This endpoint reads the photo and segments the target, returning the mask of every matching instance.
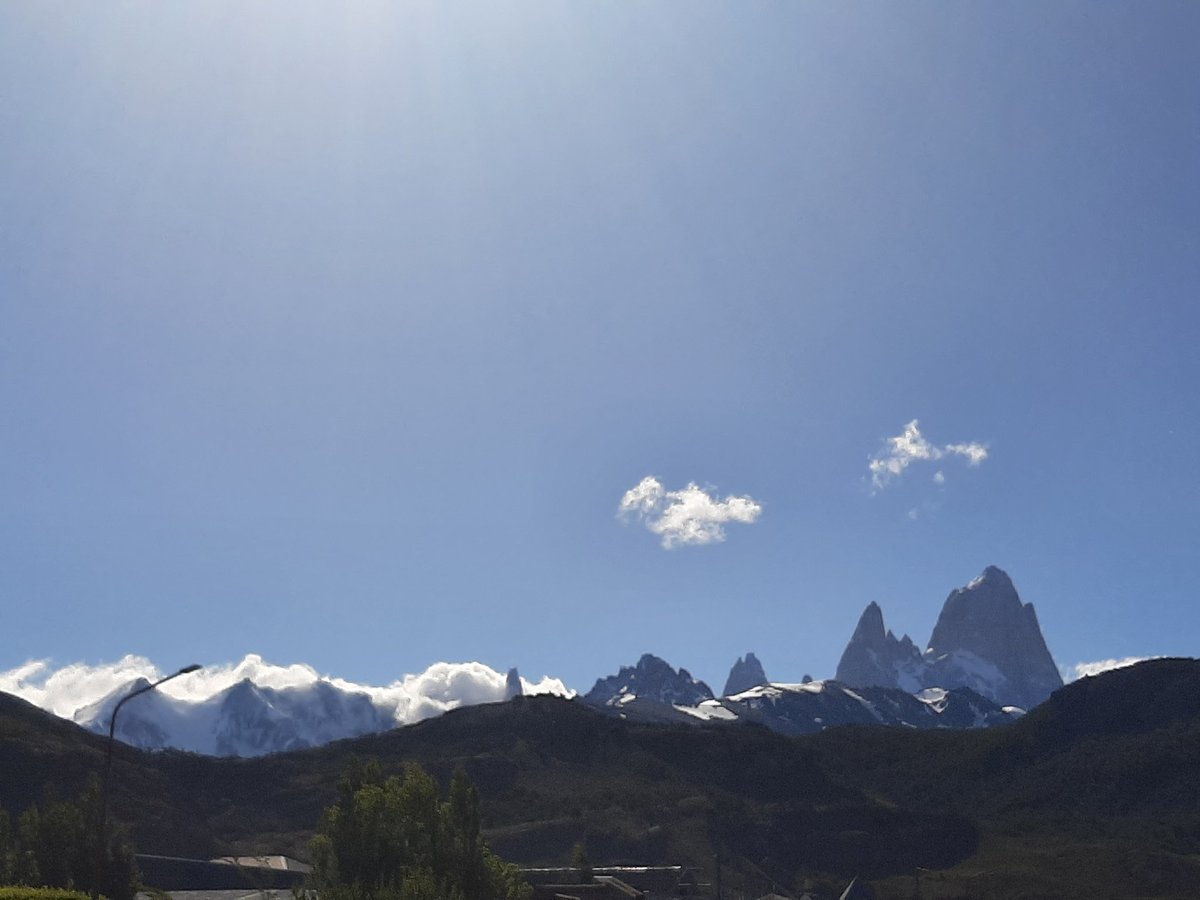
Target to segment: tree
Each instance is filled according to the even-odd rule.
[[[95,835],[99,804],[99,786],[94,781],[77,801],[51,802],[43,810],[33,803],[19,816],[14,830],[7,813],[0,809],[0,883],[55,887],[87,891],[96,883],[99,892],[112,900],[132,900],[137,888],[137,875],[132,851],[119,833],[113,833],[106,847],[98,848]]]
[[[581,884],[587,884],[592,882],[594,876],[592,864],[584,843],[580,842],[575,844],[572,850],[571,867],[576,870]]]
[[[11,819],[7,811],[0,807],[0,885],[11,883],[13,876],[14,857],[13,852],[13,840]]]
[[[39,812],[36,804],[27,808],[18,819],[17,828],[17,837],[14,872],[14,879],[16,883],[29,886],[48,884],[42,877],[38,860],[39,841],[41,829]]]
[[[503,862],[488,849],[480,834],[479,793],[461,769],[454,775],[447,800],[442,801],[436,781],[418,765],[409,765],[402,775],[384,779],[377,764],[355,762],[339,783],[339,802],[325,811],[322,827],[311,846],[315,887],[333,900],[528,900],[532,892],[516,867]]]
[[[481,859],[479,797],[477,788],[471,783],[463,769],[459,768],[454,774],[450,788],[446,812],[450,845],[448,849],[451,870],[456,874],[466,896],[477,896],[483,885],[480,881],[481,868],[477,861]]]

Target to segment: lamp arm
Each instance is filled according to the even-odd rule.
[[[196,671],[202,667],[194,664],[183,668],[154,682],[129,693],[116,703],[111,714],[103,780],[101,786],[100,815],[91,900],[97,900],[103,861],[107,853],[108,835],[109,789],[113,760],[113,750],[115,742],[115,728],[119,711],[125,703],[137,696],[153,690],[165,682],[182,675]]]

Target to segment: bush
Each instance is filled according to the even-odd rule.
[[[89,900],[86,893],[58,888],[17,886],[15,887],[0,887],[0,900]]]

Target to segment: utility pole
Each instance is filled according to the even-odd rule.
[[[108,848],[109,787],[111,778],[117,716],[122,706],[135,697],[153,690],[168,681],[182,675],[197,671],[202,667],[197,664],[192,664],[139,689],[130,693],[117,702],[111,715],[104,772],[101,788],[100,817],[93,871],[93,881],[90,896],[91,900],[98,900],[100,883],[105,866]]]

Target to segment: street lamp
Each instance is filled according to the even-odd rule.
[[[150,691],[177,677],[197,671],[202,667],[197,664],[192,664],[128,694],[118,701],[111,713],[104,773],[101,788],[101,818],[91,894],[91,900],[97,900],[100,882],[108,847],[109,786],[111,775],[117,716],[123,705],[133,698]]]

